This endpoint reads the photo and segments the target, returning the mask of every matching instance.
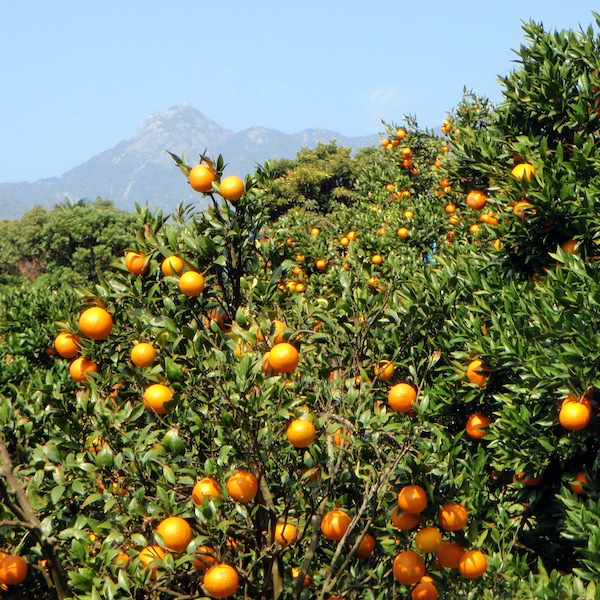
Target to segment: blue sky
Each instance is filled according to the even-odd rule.
[[[0,79],[3,84],[0,99],[0,182],[32,181],[61,174],[133,135],[146,116],[188,102],[223,127],[237,132],[256,125],[293,133],[309,128],[325,128],[347,135],[379,134],[382,120],[399,123],[405,114],[415,115],[422,126],[437,127],[460,99],[464,86],[497,101],[502,98],[497,78],[513,69],[514,52],[523,42],[522,20],[542,22],[547,29],[579,29],[593,23],[592,1],[556,2],[552,0],[513,1],[427,1],[284,0],[140,1],[123,0],[35,2],[25,0],[0,4]]]

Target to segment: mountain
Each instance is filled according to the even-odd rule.
[[[134,210],[134,204],[148,204],[152,207],[160,206],[168,213],[183,201],[198,200],[198,194],[192,190],[166,150],[181,156],[185,152],[187,164],[195,164],[200,154],[206,150],[212,158],[222,153],[228,164],[225,174],[242,176],[254,172],[256,165],[273,158],[293,158],[302,147],[315,147],[318,141],[327,142],[336,139],[338,145],[355,148],[378,144],[378,135],[350,138],[331,131],[316,129],[307,130],[291,135],[271,129],[253,127],[240,132],[235,132],[221,127],[187,103],[160,113],[152,114],[142,122],[134,138],[124,141],[58,177],[48,178],[35,182],[0,184],[0,219],[16,219],[36,205],[51,207],[67,198],[75,201],[84,198],[93,200],[99,197],[112,200],[117,207],[126,210]]]

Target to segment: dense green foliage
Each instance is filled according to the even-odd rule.
[[[17,221],[0,221],[0,283],[16,284],[36,281],[39,286],[64,284],[79,285],[96,279],[132,242],[136,215],[115,209],[111,201],[99,199],[92,203],[84,201],[59,205],[51,211],[37,206]]]
[[[466,527],[442,533],[443,539],[486,554],[488,572],[472,579],[436,563],[436,553],[424,553],[425,566],[442,599],[595,598],[600,560],[598,418],[600,295],[598,204],[600,40],[594,31],[549,33],[529,22],[519,67],[503,80],[504,100],[498,107],[470,92],[449,116],[443,139],[419,128],[414,120],[386,127],[386,144],[353,157],[333,144],[301,153],[297,160],[263,167],[245,181],[245,193],[237,202],[215,202],[206,212],[183,206],[169,219],[142,209],[134,247],[146,258],[147,271],[136,276],[121,262],[84,290],[76,308],[67,292],[19,291],[1,296],[0,359],[10,366],[0,378],[0,431],[28,500],[4,483],[0,487],[0,550],[20,553],[39,568],[27,574],[27,590],[42,597],[67,597],[63,582],[77,598],[204,598],[203,572],[191,564],[198,546],[209,546],[239,573],[240,587],[232,598],[407,599],[414,590],[394,577],[392,564],[403,550],[417,550],[416,532],[427,526],[440,527],[438,508],[446,502],[462,503],[469,513]],[[96,362],[99,371],[78,384],[68,375],[67,360],[45,353],[50,339],[61,330],[79,333],[78,317],[85,305],[107,306],[116,324],[106,340],[81,339],[81,354]],[[141,564],[140,553],[147,544],[168,545],[155,528],[170,515],[184,516],[194,532],[185,552],[167,552],[155,575]],[[390,517],[402,487],[420,485],[428,497],[417,528],[397,530]],[[284,322],[282,337],[299,349],[299,363],[288,375],[274,372],[265,358],[278,336],[277,320]],[[202,272],[206,287],[197,297],[181,293],[179,277],[162,273],[161,262],[174,254],[183,259],[185,270]],[[259,477],[258,496],[250,503],[234,502],[225,488],[229,476],[241,468]],[[328,540],[320,529],[325,512],[335,508],[345,509],[353,521],[341,541]],[[285,431],[295,418],[309,419],[316,428],[316,440],[302,449],[291,446]],[[153,411],[142,401],[149,384],[166,384],[174,393],[165,413]],[[193,502],[192,486],[206,475],[215,479],[223,497]],[[395,410],[388,393],[398,383],[409,383],[417,398],[406,410]],[[571,407],[588,411],[589,423],[569,429],[559,413],[567,396]],[[136,367],[129,352],[139,342],[151,342],[158,354],[150,366]],[[283,547],[273,534],[278,520],[296,524],[299,538]],[[376,542],[371,558],[357,558],[356,548],[367,532]],[[489,427],[475,438],[467,424],[474,413],[488,419]],[[486,207],[470,208],[465,197],[475,189],[485,195]],[[381,359],[392,361],[396,370],[389,381],[377,373]],[[481,382],[467,375],[472,360],[482,360]],[[514,176],[525,163],[531,166],[530,178]],[[571,487],[578,473],[588,478],[581,488]],[[310,586],[303,590],[303,574],[310,574]],[[210,195],[219,200],[219,182]]]

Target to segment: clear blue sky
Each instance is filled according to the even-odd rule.
[[[325,128],[347,135],[377,134],[382,130],[381,120],[400,122],[405,114],[415,115],[422,126],[437,127],[460,99],[463,85],[497,101],[502,98],[496,76],[509,74],[516,49],[523,43],[522,20],[541,21],[547,29],[579,29],[593,22],[594,1],[588,0],[473,1],[329,0],[196,0],[192,1],[62,0],[55,2],[22,0],[0,4],[0,145],[0,182],[34,181],[44,177],[57,176],[136,134],[137,127],[148,115],[187,102],[223,127],[236,131],[259,125],[292,134],[307,128]]]

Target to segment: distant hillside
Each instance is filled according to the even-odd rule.
[[[33,183],[12,183],[0,184],[0,218],[16,219],[35,205],[51,207],[67,198],[74,200],[85,198],[94,199],[99,196],[113,201],[118,208],[133,210],[136,202],[143,205],[147,202],[153,207],[160,205],[166,211],[170,211],[183,201],[198,200],[198,194],[192,191],[166,150],[180,155],[185,151],[188,164],[194,164],[205,149],[210,156],[223,155],[228,164],[226,174],[243,175],[254,172],[256,165],[273,158],[293,158],[303,146],[315,147],[319,141],[328,142],[335,139],[340,146],[356,148],[378,144],[378,135],[350,138],[328,130],[307,130],[291,135],[271,129],[255,127],[237,133],[221,127],[187,103],[164,112],[151,115],[141,124],[135,137],[121,143],[67,172],[63,176],[43,179]]]

